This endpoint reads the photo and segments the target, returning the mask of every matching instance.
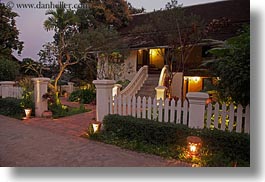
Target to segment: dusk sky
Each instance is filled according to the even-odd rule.
[[[42,45],[53,40],[53,32],[46,32],[43,27],[43,22],[49,17],[45,15],[46,9],[40,9],[18,8],[18,4],[32,4],[36,5],[40,3],[43,4],[52,2],[49,0],[43,0],[39,1],[35,0],[12,0],[14,1],[6,0],[0,0],[2,2],[9,5],[14,6],[13,11],[17,12],[21,16],[17,18],[17,26],[20,32],[20,38],[24,43],[24,48],[21,55],[14,54],[20,61],[24,58],[31,58],[37,61],[39,58],[37,54],[42,49]],[[157,10],[165,7],[165,5],[169,0],[128,0],[133,6],[138,8],[143,7],[145,8],[147,12],[153,11],[155,9]],[[179,0],[179,3],[187,6],[196,4],[200,4],[210,2],[219,1],[221,0]],[[65,3],[78,4],[80,0],[64,0]],[[56,0],[58,1],[51,1],[56,4],[63,1]]]

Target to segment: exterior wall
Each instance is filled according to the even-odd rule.
[[[128,56],[124,61],[124,64],[121,64],[121,69],[122,67],[123,73],[118,77],[120,78],[116,78],[115,77],[116,81],[127,79],[131,81],[133,79],[137,72],[137,50],[131,50],[129,55]],[[108,75],[113,71],[108,63],[108,60],[102,57],[100,57],[98,58],[97,75],[98,79],[101,80],[105,78],[108,78],[112,75]],[[115,68],[119,70],[119,71],[122,70],[117,67]],[[114,79],[115,78],[110,78],[112,79]]]
[[[203,83],[203,79],[199,77],[198,78],[194,77],[195,78],[189,79],[188,92],[198,92],[202,90]]]
[[[133,79],[137,72],[136,69],[137,71],[137,50],[132,50],[129,55],[124,61],[125,65],[124,76],[124,78],[129,80],[131,81]]]
[[[187,97],[186,96],[186,93],[191,92],[200,92],[203,88],[203,77],[192,77],[184,76],[183,89],[183,98]]]

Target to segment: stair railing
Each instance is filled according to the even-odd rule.
[[[167,75],[168,77],[169,73],[169,70],[168,65],[165,65],[162,70],[160,74],[159,83],[158,81],[158,86],[164,86],[164,83]]]
[[[132,81],[130,83],[125,89],[120,92],[120,95],[123,96],[133,96],[137,94],[137,93],[141,88],[148,77],[148,66],[143,66],[137,73],[134,77]]]

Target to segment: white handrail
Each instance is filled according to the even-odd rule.
[[[169,72],[168,67],[168,65],[165,65],[162,70],[160,74],[160,76],[158,86],[164,86],[164,82],[166,77],[169,73],[167,72]]]
[[[143,66],[137,73],[134,77],[132,81],[130,83],[125,89],[120,92],[120,95],[133,96],[137,94],[137,93],[140,89],[145,81],[148,77],[148,66]]]

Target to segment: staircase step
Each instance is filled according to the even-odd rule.
[[[149,74],[147,80],[146,80],[141,88],[136,95],[136,97],[140,96],[141,98],[145,97],[147,98],[149,97],[154,98],[156,96],[156,92],[155,89],[158,85],[160,74]]]

